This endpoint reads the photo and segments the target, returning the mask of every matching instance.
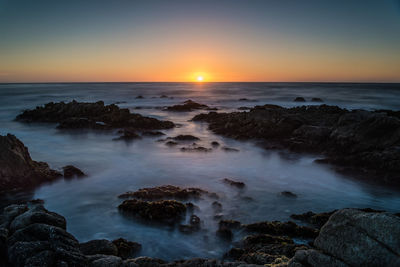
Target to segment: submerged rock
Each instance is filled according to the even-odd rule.
[[[228,178],[225,178],[221,181],[226,184],[237,188],[242,189],[245,187],[245,183],[239,181],[235,181]]]
[[[134,216],[145,220],[169,224],[177,222],[181,220],[184,216],[186,212],[186,206],[180,202],[173,200],[148,201],[134,199],[133,199],[123,201],[117,208],[125,214]]]
[[[292,198],[297,198],[297,195],[294,193],[290,191],[283,191],[279,193],[281,194],[280,195],[285,197]]]
[[[65,178],[80,177],[82,177],[86,176],[84,172],[83,172],[79,169],[77,167],[70,165],[68,165],[63,167],[63,174]]]
[[[184,102],[182,103],[184,104],[171,106],[166,108],[167,111],[178,111],[183,112],[196,110],[201,109],[206,109],[210,108],[206,105],[197,103],[191,100],[188,100]]]
[[[239,152],[239,150],[235,148],[225,147],[220,148],[224,151],[229,152]]]
[[[50,169],[47,163],[43,162],[38,162],[31,159],[28,149],[20,140],[13,135],[9,134],[5,136],[0,136],[0,192],[4,191],[8,191],[16,189],[24,189],[38,185],[44,182],[52,181],[62,176],[60,172]]]
[[[297,102],[306,102],[306,100],[302,97],[297,97],[292,101]]]
[[[142,136],[160,136],[165,135],[165,134],[159,131],[144,131],[143,133],[142,131]]]
[[[141,137],[137,134],[135,129],[133,128],[125,128],[122,130],[118,131],[118,133],[123,134],[119,137],[112,140],[121,140],[130,141],[136,139],[140,139]]]
[[[330,163],[341,167],[341,170],[348,170],[363,174],[362,179],[372,179],[379,183],[400,185],[400,119],[385,112],[380,113],[360,110],[351,111],[334,106],[323,105],[315,106],[305,106],[290,108],[285,108],[277,106],[267,105],[263,106],[257,106],[248,112],[219,113],[213,112],[197,115],[191,120],[198,121],[204,121],[209,123],[209,129],[218,134],[237,139],[248,140],[248,139],[262,141],[266,147],[274,147],[287,148],[293,151],[323,154],[327,159],[318,162]]]
[[[322,99],[317,97],[313,97],[311,100],[311,102],[323,102],[323,100]]]
[[[105,106],[103,101],[99,101],[94,103],[88,103],[74,101],[67,103],[62,102],[56,103],[50,102],[43,106],[39,106],[31,110],[26,110],[21,114],[17,116],[17,120],[25,122],[46,122],[59,123],[58,128],[65,129],[81,129],[85,128],[94,129],[102,129],[125,128],[130,127],[136,129],[168,129],[174,127],[174,123],[167,121],[161,121],[157,119],[143,116],[139,114],[130,113],[129,109],[120,109],[116,104],[106,105]]]

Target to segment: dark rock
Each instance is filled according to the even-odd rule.
[[[132,257],[140,251],[142,247],[141,244],[134,242],[132,242],[122,238],[118,238],[120,239],[113,240],[112,243],[117,247],[118,253],[117,257],[118,256],[124,259],[126,259]]]
[[[287,148],[296,152],[319,153],[328,157],[323,161],[340,167],[344,170],[363,174],[361,179],[372,179],[378,183],[394,185],[400,185],[400,119],[396,117],[387,115],[389,113],[379,113],[360,110],[351,111],[334,106],[323,105],[315,106],[306,106],[287,108],[266,105],[256,107],[248,112],[219,113],[213,112],[197,115],[191,120],[198,121],[205,121],[209,123],[209,128],[215,133],[237,139],[262,141],[270,147]]]
[[[239,150],[235,148],[226,147],[222,147],[221,149],[227,152],[239,152]]]
[[[186,212],[186,206],[178,201],[172,200],[162,200],[153,202],[133,199],[123,201],[123,203],[118,206],[119,210],[125,214],[134,216],[145,220],[169,224],[177,222],[181,220]]]
[[[195,141],[200,140],[199,138],[191,135],[177,135],[179,136],[171,137],[167,138],[167,139],[171,139],[177,141]]]
[[[65,178],[79,177],[83,177],[86,176],[81,170],[71,165],[68,165],[63,167],[63,173]]]
[[[239,181],[235,181],[228,178],[224,178],[223,181],[224,183],[237,188],[242,189],[245,187],[245,183]]]
[[[12,233],[18,230],[26,227],[33,224],[40,223],[58,227],[65,230],[66,228],[66,222],[65,218],[53,212],[50,212],[43,207],[43,206],[39,204],[32,207],[28,210],[21,214],[15,217],[10,224],[9,228]]]
[[[88,255],[94,255],[98,254],[111,255],[117,256],[118,254],[118,250],[116,245],[112,242],[108,240],[102,239],[100,240],[92,240],[84,243],[80,243],[80,250],[83,254]]]
[[[80,129],[84,128],[97,129],[130,128],[151,130],[156,129],[166,129],[173,128],[174,124],[169,121],[161,121],[154,118],[146,117],[132,113],[127,109],[120,109],[116,104],[106,105],[105,106],[103,101],[99,101],[95,103],[83,103],[72,101],[73,102],[66,103],[62,102],[56,103],[51,102],[32,110],[27,110],[17,116],[17,120],[25,122],[48,122],[59,123],[58,129]]]
[[[206,105],[197,103],[191,100],[188,100],[183,103],[184,104],[171,106],[166,108],[167,111],[178,111],[183,112],[196,110],[201,109],[205,109],[210,108]]]
[[[306,222],[317,227],[317,228],[321,228],[328,220],[329,218],[336,210],[329,212],[319,213],[317,214],[310,211],[302,214],[292,214],[290,217],[293,219],[301,221]]]
[[[13,135],[9,134],[5,136],[0,136],[0,191],[9,191],[15,189],[26,189],[40,184],[44,182],[53,181],[62,175],[57,171],[50,169],[47,163],[34,161],[31,158],[27,148],[26,148],[22,142]]]
[[[302,97],[297,97],[292,101],[297,102],[306,102],[306,100]]]
[[[213,147],[218,147],[220,145],[219,142],[215,141],[212,141],[211,144]]]
[[[124,134],[119,137],[114,139],[115,140],[123,140],[130,141],[136,139],[140,139],[141,137],[136,133],[135,129],[131,128],[126,128],[118,132]]]
[[[351,266],[395,266],[400,265],[400,243],[398,237],[400,234],[400,218],[388,213],[365,212],[354,209],[344,209],[334,213],[323,227],[314,242],[315,247],[327,254],[341,260]]]
[[[161,264],[166,264],[166,262],[160,259],[147,257],[143,256],[144,257],[139,257],[125,261],[125,264],[126,262],[127,266],[135,266],[133,265],[128,265],[133,263],[138,265],[136,266],[145,267],[157,267],[163,265]]]
[[[166,95],[161,95],[160,98],[168,98],[168,96]]]
[[[97,255],[89,256],[88,258],[90,262],[90,267],[121,267],[123,263],[122,259],[119,257],[111,255],[103,255],[99,254]]]
[[[180,150],[184,152],[211,152],[212,150],[211,148],[207,148],[200,146],[195,146],[193,147],[182,147]]]
[[[288,191],[283,191],[279,194],[282,196],[284,196],[290,198],[297,198],[297,195],[295,193]]]
[[[313,97],[311,100],[311,102],[323,102],[323,100],[322,99],[317,97]]]
[[[165,135],[165,134],[159,131],[144,131],[143,133],[142,131],[142,136],[160,136]]]
[[[241,223],[239,221],[231,220],[222,220],[220,221],[219,222],[219,227],[222,228],[224,227],[230,229],[237,229],[241,227]]]
[[[318,231],[314,229],[304,226],[299,226],[293,222],[280,222],[276,221],[270,222],[267,221],[263,222],[256,223],[248,224],[244,226],[247,231],[272,235],[281,236],[297,237],[306,238],[314,238],[318,235]]]
[[[227,241],[231,241],[233,237],[233,235],[232,231],[228,228],[224,227],[220,227],[217,231],[216,234],[218,237],[222,239]]]
[[[248,107],[242,106],[244,107],[239,107],[238,110],[249,110],[252,108]]]
[[[127,192],[118,196],[121,198],[136,198],[146,200],[174,199],[183,200],[193,199],[197,199],[201,197],[202,194],[206,195],[210,194],[206,191],[198,188],[182,188],[170,185],[166,185],[164,186],[155,187],[149,188],[142,188],[137,191],[133,192]]]
[[[178,143],[174,141],[169,141],[165,143],[165,145],[170,146],[174,146],[178,145]]]
[[[141,95],[139,95],[134,98],[136,99],[143,99],[145,98]]]

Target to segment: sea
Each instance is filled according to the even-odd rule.
[[[40,198],[45,201],[45,207],[64,216],[67,221],[67,230],[81,242],[96,239],[115,239],[120,237],[143,244],[140,255],[172,260],[197,257],[220,258],[233,244],[219,239],[216,235],[219,218],[238,220],[243,223],[250,223],[266,220],[290,221],[290,215],[309,211],[320,212],[347,207],[380,209],[395,212],[400,212],[400,190],[368,183],[337,172],[330,165],[322,165],[315,162],[321,155],[292,153],[284,150],[267,150],[250,141],[238,141],[213,134],[206,123],[190,121],[193,116],[209,111],[177,112],[164,111],[164,107],[178,104],[188,99],[217,108],[219,112],[237,112],[239,107],[272,104],[288,107],[321,104],[312,102],[311,98],[321,98],[323,103],[349,109],[364,109],[368,110],[385,109],[400,110],[400,84],[337,83],[32,83],[19,84],[0,84],[0,135],[15,134],[28,148],[33,160],[48,162],[51,168],[60,170],[63,166],[71,164],[86,172],[87,177],[67,180],[61,179],[27,192],[9,193],[1,196],[2,206],[17,201]],[[132,112],[176,123],[177,127],[163,131],[165,137],[147,137],[130,142],[112,140],[120,135],[115,131],[103,132],[88,130],[69,131],[56,129],[56,124],[46,123],[23,123],[15,121],[15,117],[26,109],[31,109],[49,102],[68,102],[73,100],[88,102],[104,101],[106,105],[115,103],[122,108],[127,108]],[[217,219],[209,199],[201,199],[192,202],[200,208],[194,212],[202,219],[202,231],[190,234],[181,233],[176,227],[145,223],[122,215],[117,207],[123,201],[117,197],[124,192],[162,185],[173,185],[183,187],[198,187],[218,194],[223,208]],[[169,147],[157,139],[181,134],[189,134],[199,137],[198,145],[211,148],[211,142],[216,141],[225,146],[237,149],[240,152],[228,152],[218,148],[206,153],[180,151],[181,146]],[[246,188],[240,191],[223,183],[224,178],[245,182]],[[292,191],[298,198],[289,198],[281,195],[281,191]],[[245,233],[235,233],[233,242],[239,241]],[[295,97],[304,97],[306,102],[293,102]]]

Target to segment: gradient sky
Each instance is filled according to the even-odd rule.
[[[205,81],[325,81],[400,82],[400,0],[395,0],[342,0],[318,0],[234,1],[179,1],[167,0],[155,1],[111,0],[83,1],[0,0],[0,82],[34,82],[125,81],[194,81],[198,75],[204,76]]]

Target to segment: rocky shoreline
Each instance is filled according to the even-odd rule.
[[[285,108],[275,105],[254,106],[249,112],[220,113],[212,112],[196,115],[192,121],[207,122],[210,130],[217,134],[241,140],[256,140],[261,142],[262,146],[269,149],[288,149],[298,152],[315,153],[325,156],[317,162],[334,164],[340,171],[350,171],[358,174],[365,179],[370,178],[376,183],[400,186],[400,118],[396,112],[382,110],[378,111],[350,110],[340,108],[336,106],[321,105],[317,106],[305,106],[290,108]]]
[[[342,266],[398,266],[400,262],[400,243],[398,237],[400,233],[400,217],[386,212],[366,209],[344,209],[328,213],[295,215],[304,220],[318,217],[321,226],[300,226],[293,222],[265,222],[243,225],[239,222],[222,220],[219,223],[220,227],[216,234],[223,232],[234,233],[243,229],[247,234],[241,241],[234,244],[233,248],[226,252],[222,259],[202,259],[198,258],[169,262],[160,259],[143,256],[136,256],[144,245],[121,238],[111,241],[102,239],[79,243],[75,237],[67,232],[67,223],[64,217],[56,213],[46,210],[40,201],[32,201],[22,204],[14,204],[5,208],[0,216],[0,249],[1,259],[0,266],[71,266],[115,267],[136,266],[227,266],[273,266],[277,267]],[[309,244],[295,242],[294,238],[305,238],[309,239]]]

